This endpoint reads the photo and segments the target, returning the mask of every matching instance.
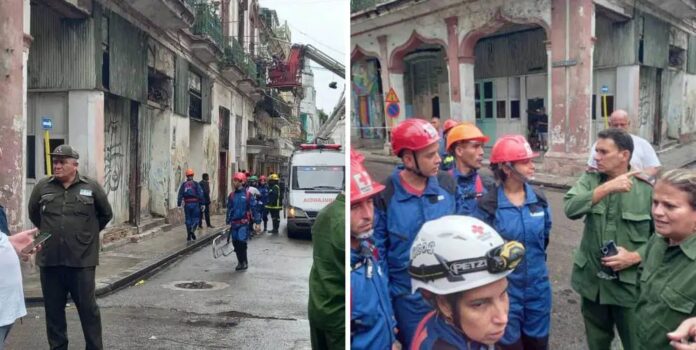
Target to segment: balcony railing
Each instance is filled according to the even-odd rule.
[[[225,65],[233,65],[239,68],[244,74],[246,79],[251,79],[257,81],[258,77],[258,73],[256,61],[247,53],[245,52],[243,46],[234,37],[230,37],[227,41],[227,45],[225,45]]]
[[[207,35],[218,45],[222,48],[224,43],[223,38],[221,19],[216,12],[214,5],[194,0],[187,0],[187,3],[194,9],[195,17],[195,21],[192,30],[194,34],[203,36]]]
[[[351,13],[357,12],[370,8],[374,7],[379,4],[386,2],[391,0],[351,0]]]

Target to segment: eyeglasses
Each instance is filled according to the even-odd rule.
[[[483,271],[487,271],[492,274],[496,274],[513,270],[517,267],[524,257],[525,253],[525,249],[523,245],[516,241],[509,241],[502,245],[490,250],[482,257],[464,259],[452,261],[448,261],[438,254],[434,254],[439,264],[433,265],[409,266],[409,273],[413,278],[423,281],[428,281],[446,277],[448,281],[453,282],[464,281],[463,275]]]

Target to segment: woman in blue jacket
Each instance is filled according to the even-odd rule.
[[[534,175],[535,168],[532,159],[537,157],[524,137],[519,135],[508,135],[498,139],[491,152],[490,164],[498,184],[495,190],[489,192],[481,199],[474,215],[491,225],[505,240],[521,241],[526,250],[525,259],[515,271],[508,277],[510,305],[509,321],[503,338],[500,343],[502,349],[516,350],[521,349],[548,349],[551,305],[551,290],[546,262],[546,248],[548,244],[551,227],[551,218],[546,198],[541,191],[532,187],[527,180]]]
[[[419,232],[410,251],[409,272],[414,293],[420,292],[433,308],[419,323],[411,344],[410,350],[436,350],[447,349],[470,350],[498,349],[498,342],[503,337],[508,320],[508,282],[506,278],[524,257],[524,247],[518,242],[505,242],[492,228],[476,218],[457,215],[453,215],[426,222]]]

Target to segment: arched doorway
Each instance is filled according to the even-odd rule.
[[[382,68],[379,59],[374,55],[364,52],[357,46],[351,57],[351,89],[352,95],[351,102],[352,106],[351,121],[351,138],[357,147],[382,147],[386,136],[383,89],[381,75]]]
[[[550,28],[543,20],[534,17],[524,18],[511,18],[499,10],[488,23],[466,34],[460,45],[460,61],[471,66],[473,81],[466,82],[471,86],[467,94],[468,102],[474,104],[472,111],[477,125],[487,135],[491,137],[488,147],[492,146],[497,138],[506,134],[520,134],[526,136],[536,149],[540,149],[542,138],[548,138],[548,127],[550,107],[549,72]]]
[[[441,46],[432,44],[423,44],[404,56],[404,77],[406,117],[420,116],[428,119],[434,116],[440,117],[442,120],[450,118],[449,97],[449,84],[444,50]]]

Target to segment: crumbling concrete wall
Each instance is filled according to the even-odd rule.
[[[26,77],[24,71],[24,3],[20,1],[0,1],[0,57],[0,138],[2,142],[0,146],[0,160],[3,165],[0,169],[0,205],[5,206],[11,233],[23,225],[22,220],[24,213],[24,190],[26,129],[25,112],[25,92]]]

